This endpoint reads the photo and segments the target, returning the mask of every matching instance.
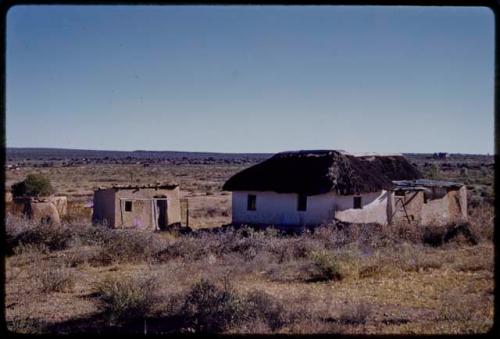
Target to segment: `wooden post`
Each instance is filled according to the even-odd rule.
[[[186,226],[189,227],[189,207],[188,198],[186,198]]]

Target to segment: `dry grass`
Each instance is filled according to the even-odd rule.
[[[109,229],[90,244],[88,231],[67,225],[66,229],[79,230],[72,238],[80,239],[65,247],[44,247],[44,243],[18,244],[7,259],[6,302],[9,328],[24,332],[60,332],[99,331],[99,326],[120,325],[115,331],[140,331],[135,322],[136,315],[154,324],[157,318],[171,319],[171,328],[150,325],[149,332],[206,331],[237,333],[314,333],[326,332],[345,333],[476,333],[486,331],[492,323],[493,295],[493,245],[486,240],[475,246],[452,243],[437,248],[403,241],[369,249],[360,239],[333,248],[325,235],[341,231],[321,229],[316,233],[294,236],[281,236],[270,231],[232,230],[168,237],[164,234],[125,233]],[[224,305],[207,315],[199,315],[196,306],[182,307],[189,295],[198,295],[191,289],[202,279],[224,282],[224,276],[231,282],[235,305],[228,308],[240,307],[242,320],[224,320]],[[179,318],[191,319],[205,317],[223,317],[221,326],[208,328],[183,322]],[[110,256],[121,260],[101,261],[105,247],[111,252]],[[87,327],[75,319],[94,319]],[[248,312],[266,315],[259,317],[248,317]],[[308,279],[319,273],[325,279]],[[106,244],[121,243],[117,249]],[[149,277],[155,277],[155,283],[150,283]],[[131,255],[135,250],[137,257]]]

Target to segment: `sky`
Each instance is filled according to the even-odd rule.
[[[489,8],[441,7],[309,6],[14,6],[7,13],[6,75],[6,147],[46,147],[109,150],[163,150],[221,152],[272,152],[312,149],[340,149],[353,152],[409,152],[494,153],[494,14]]]

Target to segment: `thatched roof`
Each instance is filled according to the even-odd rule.
[[[317,151],[300,151],[279,153],[268,159],[258,164],[241,171],[232,177],[224,184],[223,189],[231,191],[274,191],[280,193],[300,193],[310,195],[315,195],[333,191],[341,195],[349,195],[359,193],[375,192],[384,189],[390,189],[394,187],[393,180],[409,180],[421,178],[421,174],[402,155],[376,156],[355,156],[342,151],[328,150],[321,150]]]

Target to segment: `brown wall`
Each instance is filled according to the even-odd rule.
[[[61,222],[59,213],[55,203],[44,197],[42,201],[36,200],[30,197],[18,197],[13,200],[14,204],[12,205],[11,212],[14,214],[22,214],[33,220],[37,222],[50,222],[51,224],[60,225]]]
[[[442,194],[438,194],[439,198],[429,199],[424,203],[424,192],[408,192],[405,197],[407,202],[405,206],[407,212],[411,219],[415,220],[418,224],[425,225],[444,225],[464,221],[468,219],[467,208],[467,196],[466,187],[462,186],[459,190],[450,190]],[[397,196],[394,196],[393,207],[394,212],[393,221],[407,221],[406,216],[400,205],[396,205]],[[408,200],[415,195],[415,196],[409,203]]]
[[[67,213],[67,197],[65,196],[55,196],[53,197],[47,197],[47,199],[46,200],[53,203],[57,209],[58,212],[60,217],[62,217],[66,215]]]
[[[405,192],[404,200],[406,212],[411,220],[420,223],[421,219],[421,212],[424,205],[424,196],[423,192],[416,191],[414,192]],[[393,215],[392,217],[394,221],[401,221],[399,220],[407,221],[405,211],[402,207],[401,202],[398,200],[403,197],[393,194],[392,205],[392,211]]]
[[[37,221],[44,221],[49,222],[55,225],[60,225],[61,223],[59,214],[55,205],[51,202],[32,202],[30,206],[31,209],[30,214],[30,218]]]

